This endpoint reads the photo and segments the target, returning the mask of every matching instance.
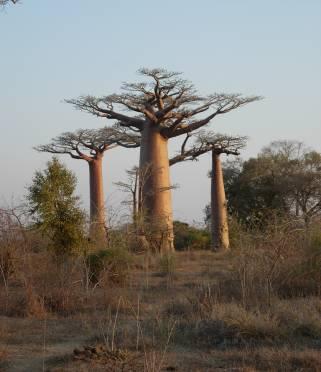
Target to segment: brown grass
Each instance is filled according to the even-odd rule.
[[[121,257],[130,257],[121,268],[126,268],[125,281],[110,280],[109,270],[113,270],[113,278],[118,277],[117,268],[111,260],[101,271],[98,283],[89,283],[86,279],[85,261],[80,258],[74,258],[58,264],[42,249],[33,250],[31,246],[15,246],[14,270],[9,274],[7,282],[0,284],[0,367],[11,370],[42,370],[43,366],[51,371],[130,370],[127,364],[112,361],[113,355],[136,356],[131,370],[158,371],[162,370],[199,371],[229,370],[235,368],[244,371],[266,370],[295,371],[320,371],[321,329],[321,302],[319,289],[317,260],[321,245],[315,237],[304,234],[295,227],[287,226],[266,232],[262,237],[257,232],[238,239],[239,245],[228,254],[215,254],[208,251],[177,252],[174,256],[162,258],[148,254],[127,254]],[[103,344],[107,350],[103,358],[87,357],[73,360],[73,349]]]

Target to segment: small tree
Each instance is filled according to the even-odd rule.
[[[123,201],[123,203],[129,205],[131,209],[134,237],[140,250],[147,250],[151,248],[156,248],[154,244],[158,242],[153,241],[153,235],[150,224],[146,224],[144,209],[143,210],[144,200],[143,187],[150,176],[150,167],[140,168],[135,165],[132,169],[126,170],[127,176],[127,182],[120,181],[115,183],[122,192],[129,194],[129,198]]]
[[[120,190],[130,195],[129,199],[125,200],[123,203],[131,206],[132,212],[132,216],[133,224],[136,226],[138,222],[143,223],[144,217],[143,219],[144,212],[143,208],[144,202],[143,186],[147,181],[150,176],[150,167],[148,167],[141,169],[135,165],[132,169],[126,170],[127,176],[127,182],[118,181],[114,184],[120,188]]]
[[[43,171],[37,171],[34,176],[31,184],[28,188],[27,198],[29,205],[29,210],[36,224],[51,240],[54,253],[58,256],[70,255],[78,250],[84,239],[84,231],[85,215],[79,206],[79,198],[75,196],[76,180],[76,176],[54,157],[52,160],[47,163],[47,168]]]
[[[120,181],[115,183],[115,185],[119,187],[123,192],[130,194],[130,196],[129,200],[126,200],[122,203],[127,204],[131,205],[132,211],[132,220],[134,225],[135,225],[138,217],[139,211],[139,193],[139,169],[136,165],[132,169],[128,170],[126,170],[127,176],[127,182],[124,182]]]

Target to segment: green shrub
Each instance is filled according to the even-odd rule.
[[[114,283],[120,284],[124,284],[128,278],[129,272],[129,268],[131,264],[132,260],[130,254],[125,249],[117,248],[111,248],[98,251],[87,256],[87,263],[89,270],[90,281],[94,284],[98,283],[104,274],[108,280]]]
[[[200,229],[179,221],[174,221],[174,231],[175,237],[174,242],[176,250],[180,251],[185,250],[191,249],[195,250],[202,249],[209,249],[210,245],[210,236],[209,232],[205,229]]]

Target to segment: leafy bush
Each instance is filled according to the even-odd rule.
[[[179,221],[174,221],[174,231],[175,237],[174,242],[176,250],[180,251],[190,249],[208,249],[210,246],[210,237],[209,232],[205,229],[200,229]]]
[[[132,260],[130,254],[125,249],[119,248],[111,248],[98,251],[87,256],[87,264],[89,268],[89,272],[90,280],[93,284],[98,284],[105,274],[106,279],[114,283],[120,284],[124,284],[128,278],[130,265]]]

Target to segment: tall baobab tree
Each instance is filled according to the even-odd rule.
[[[244,97],[239,94],[213,94],[206,96],[199,95],[191,83],[180,78],[179,73],[171,72],[161,69],[148,69],[144,68],[138,72],[149,80],[137,83],[124,83],[122,87],[123,92],[119,94],[114,94],[103,97],[83,96],[76,99],[65,100],[77,108],[103,118],[119,120],[120,125],[141,132],[142,139],[140,154],[140,169],[150,167],[150,173],[147,181],[142,186],[142,190],[144,203],[143,207],[146,219],[151,225],[156,225],[154,236],[154,240],[159,242],[158,246],[161,252],[174,250],[173,239],[173,224],[168,149],[168,139],[192,132],[208,124],[216,117],[236,109],[261,98],[256,96]]]
[[[211,176],[211,239],[212,249],[216,251],[223,251],[229,249],[229,240],[228,223],[227,204],[226,200],[222,167],[220,157],[221,154],[234,155],[239,155],[239,150],[245,147],[247,138],[239,136],[231,136],[211,133],[203,131],[199,133],[194,145],[187,149],[186,146],[190,136],[188,135],[182,145],[181,152],[170,160],[170,166],[180,162],[188,160],[195,160],[204,153],[211,152],[212,163]]]
[[[106,239],[106,220],[104,202],[102,163],[103,157],[105,152],[118,146],[130,148],[138,147],[140,143],[140,138],[137,134],[133,135],[129,134],[126,128],[113,127],[105,127],[101,129],[81,129],[74,132],[66,132],[53,139],[51,143],[35,147],[36,151],[58,154],[67,154],[74,159],[79,159],[84,160],[89,164],[90,206],[90,236],[100,239]]]

